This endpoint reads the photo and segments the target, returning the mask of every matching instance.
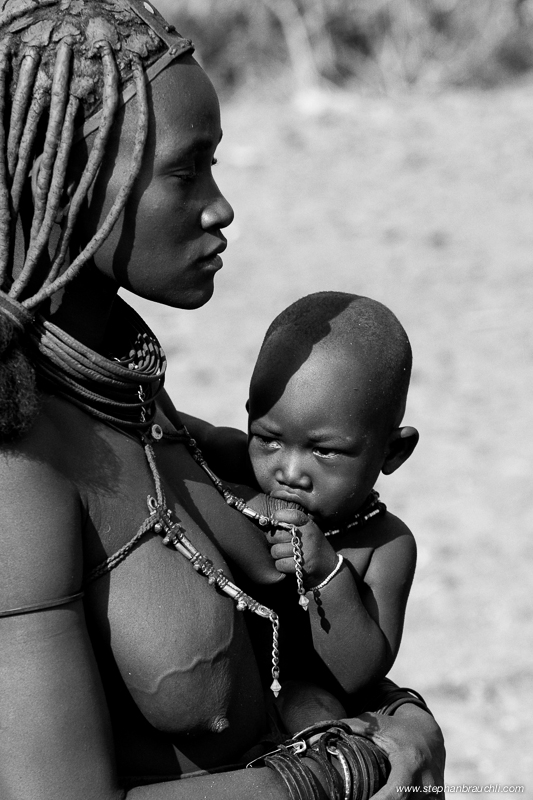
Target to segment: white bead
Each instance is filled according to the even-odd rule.
[[[151,434],[154,440],[159,440],[163,438],[163,431],[160,425],[157,424],[153,424],[151,430]]]

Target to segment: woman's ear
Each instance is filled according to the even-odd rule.
[[[419,434],[417,430],[409,425],[401,428],[395,428],[392,432],[388,440],[386,454],[382,469],[383,474],[391,474],[399,468],[412,454],[419,440]]]

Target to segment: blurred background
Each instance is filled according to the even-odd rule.
[[[412,459],[397,473],[380,481],[381,499],[413,529],[419,545],[419,562],[409,605],[403,644],[391,677],[422,692],[444,729],[448,752],[447,782],[452,785],[525,784],[524,797],[533,798],[533,600],[530,577],[533,560],[533,330],[533,2],[529,0],[253,0],[156,0],[159,9],[197,44],[197,54],[221,94],[224,135],[215,177],[237,213],[213,300],[195,312],[177,311],[133,300],[162,340],[169,358],[168,387],[177,407],[218,424],[244,427],[248,381],[264,332],[275,315],[296,298],[313,291],[331,289],[366,294],[387,304],[405,325],[413,345],[415,364],[406,422],[419,428],[422,440]]]

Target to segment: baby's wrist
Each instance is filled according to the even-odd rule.
[[[344,560],[342,554],[334,553],[332,559],[328,559],[327,563],[320,566],[316,571],[306,572],[305,581],[305,588],[307,592],[313,592],[321,589],[328,585],[337,575],[341,570]]]

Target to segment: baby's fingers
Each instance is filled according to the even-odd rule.
[[[293,553],[291,544],[283,543],[276,543],[271,548],[271,555],[275,562],[275,567],[278,572],[286,574],[295,574],[295,565],[293,557]]]
[[[277,509],[272,516],[278,522],[298,527],[301,527],[305,525],[309,522],[309,517],[303,511],[294,509]]]
[[[267,541],[269,545],[290,543],[292,540],[292,531],[289,529],[283,529],[276,529],[275,531],[266,533]]]
[[[275,567],[278,572],[285,574],[295,574],[295,565],[293,557],[287,557],[285,558],[275,559]]]

